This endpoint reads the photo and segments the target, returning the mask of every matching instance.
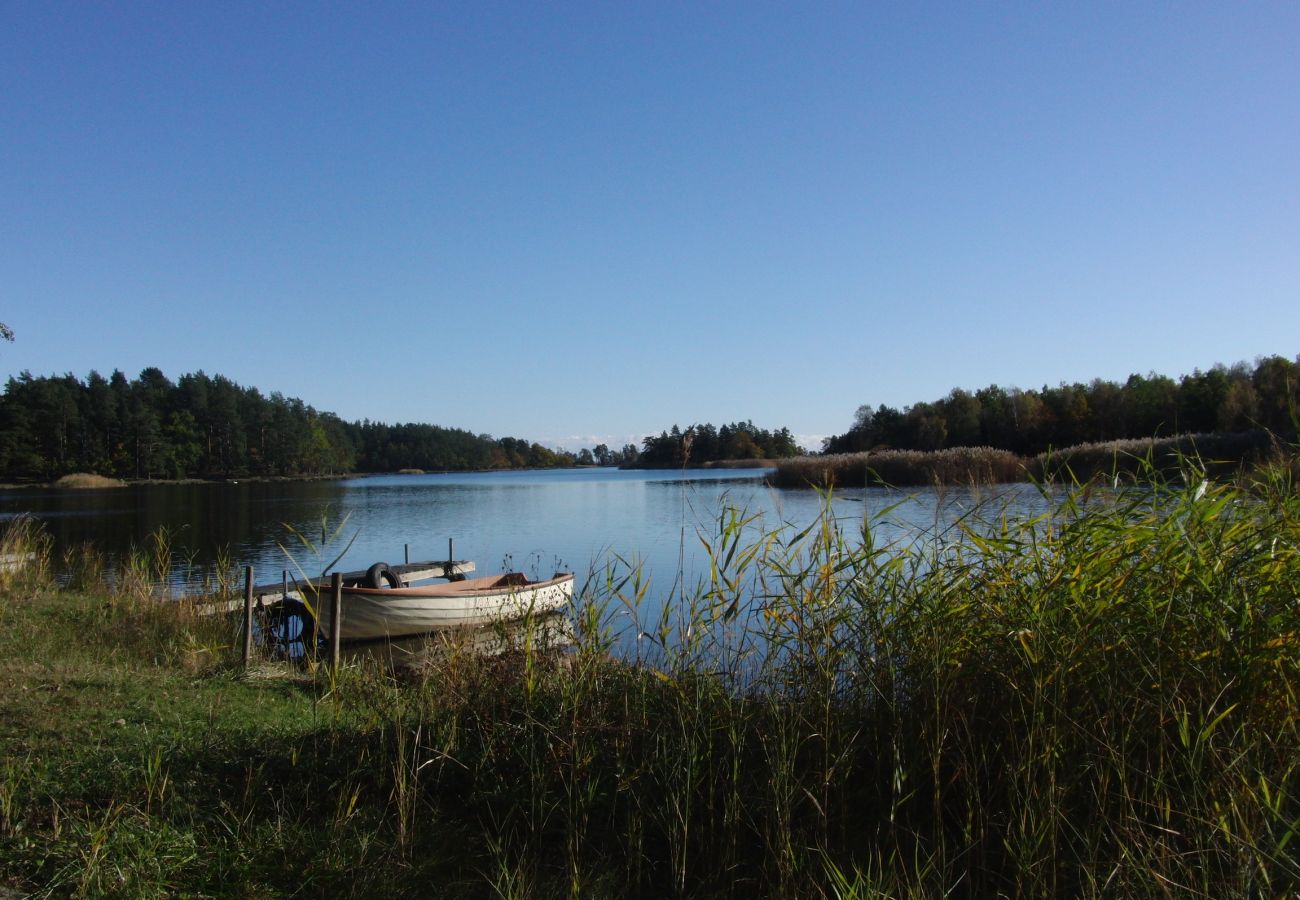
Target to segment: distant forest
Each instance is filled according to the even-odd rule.
[[[787,428],[772,433],[745,422],[722,426],[696,425],[687,430],[646,437],[643,451],[631,443],[615,450],[603,444],[572,454],[514,437],[499,438],[436,425],[346,421],[276,392],[264,396],[257,388],[245,388],[220,375],[186,374],[173,383],[157,368],[147,368],[131,381],[118,370],[107,378],[94,371],[83,381],[72,375],[36,377],[27,372],[8,380],[0,404],[0,480],[45,482],[76,471],[128,479],[163,479],[333,475],[357,472],[392,472],[408,469],[437,471],[567,467],[577,465],[683,465],[688,454],[690,463],[760,456],[789,456],[799,452]]]
[[[0,477],[11,481],[52,479],[76,471],[130,479],[166,479],[247,476],[297,476],[408,469],[452,470],[570,466],[576,456],[515,438],[499,438],[428,424],[347,423],[332,413],[318,411],[300,400],[242,387],[221,375],[186,374],[173,384],[158,368],[147,368],[134,381],[115,371],[109,379],[93,371],[84,382],[73,376],[35,377],[26,372],[9,380],[0,403]]]
[[[636,464],[640,467],[649,468],[675,467],[719,461],[784,458],[801,455],[802,451],[787,428],[771,431],[759,428],[749,420],[716,427],[709,423],[692,425],[683,431],[675,424],[669,432],[663,432],[657,437],[647,435]]]
[[[1273,356],[1258,360],[1253,368],[1243,363],[1182,376],[1178,381],[1162,375],[1132,375],[1123,383],[1101,380],[1025,390],[992,386],[971,393],[957,388],[941,400],[919,403],[901,410],[884,405],[859,407],[850,430],[823,441],[823,452],[840,453],[879,449],[922,450],[986,446],[1026,455],[1093,442],[1194,433],[1235,433],[1264,428],[1282,436],[1296,433],[1296,404],[1300,397],[1300,361]]]
[[[188,374],[173,383],[157,368],[147,368],[131,381],[117,370],[108,379],[93,371],[84,382],[72,375],[10,378],[0,399],[0,480],[44,481],[77,471],[130,479],[161,479],[324,475],[418,469],[434,471],[564,467],[578,465],[673,467],[728,460],[788,458],[802,453],[787,427],[769,432],[747,420],[723,425],[697,424],[645,437],[642,446],[557,451],[525,440],[418,423],[349,422],[276,392],[266,395],[218,375]],[[1123,384],[1104,380],[1025,390],[992,386],[971,393],[957,388],[942,399],[899,408],[860,406],[849,430],[822,442],[826,454],[880,449],[923,450],[986,446],[1028,455],[1092,442],[1192,433],[1234,433],[1263,428],[1287,437],[1296,434],[1296,406],[1300,393],[1300,361],[1273,355],[1250,365],[1218,366],[1175,379],[1159,375],[1132,375]]]

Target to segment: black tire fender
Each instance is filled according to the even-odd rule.
[[[402,586],[401,582],[397,574],[391,570],[386,562],[377,562],[368,569],[365,576],[365,586],[376,589],[385,587],[398,588]]]

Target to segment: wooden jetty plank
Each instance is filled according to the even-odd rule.
[[[0,554],[0,571],[19,571],[27,565],[36,560],[36,552],[29,552],[27,553],[10,553]]]
[[[476,565],[471,561],[426,561],[406,564],[393,564],[388,567],[405,584],[435,578],[445,578],[454,575],[462,575],[476,571]],[[253,587],[254,597],[260,597],[283,594],[283,583],[279,581],[272,583]],[[365,577],[366,569],[352,572],[341,573],[341,578],[345,583],[359,581]],[[318,591],[325,592],[330,589],[331,577],[308,582]],[[290,590],[290,596],[296,595],[296,591]]]

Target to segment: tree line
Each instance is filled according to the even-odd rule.
[[[575,455],[516,438],[501,438],[428,424],[388,424],[366,421],[350,423],[274,391],[268,396],[218,375],[186,374],[173,383],[158,368],[147,368],[131,381],[118,370],[107,378],[94,371],[83,381],[72,375],[33,377],[28,371],[9,379],[0,402],[0,477],[10,481],[47,480],[76,471],[130,479],[169,479],[250,476],[297,476],[408,469],[449,470],[573,466]]]
[[[772,459],[791,457],[803,453],[787,427],[772,431],[756,427],[750,420],[716,426],[709,423],[691,425],[683,431],[675,423],[670,431],[664,431],[658,436],[646,436],[636,465],[643,467],[671,467],[729,460]]]
[[[93,370],[84,381],[72,375],[37,377],[26,371],[8,380],[0,404],[0,480],[45,481],[78,471],[126,479],[166,479],[328,475],[413,469],[440,471],[598,466],[675,465],[738,458],[790,456],[800,452],[787,428],[771,433],[747,421],[718,427],[706,424],[646,437],[643,450],[630,443],[616,450],[604,444],[575,453],[512,437],[498,437],[424,423],[349,422],[275,391],[267,395],[221,376],[195,372],[173,382],[153,366],[131,380],[118,370],[107,378]]]
[[[849,431],[823,440],[823,453],[844,453],[875,449],[936,450],[957,447],[987,446],[1024,455],[1093,442],[1194,433],[1236,433],[1262,428],[1285,436],[1296,433],[1296,403],[1300,389],[1300,359],[1271,356],[1257,360],[1253,368],[1242,362],[1230,367],[1220,365],[1175,379],[1158,374],[1132,375],[1123,383],[1101,380],[1025,390],[994,385],[972,392],[956,388],[942,399],[899,409],[884,405],[859,407]]]

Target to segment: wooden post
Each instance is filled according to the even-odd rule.
[[[252,653],[253,639],[253,566],[245,566],[244,614],[243,629],[242,664],[246,670],[249,666]]]
[[[286,648],[286,655],[288,655],[290,620],[287,615],[281,615],[281,632],[279,639],[282,643],[282,647]],[[282,572],[282,592],[280,601],[282,612],[288,599],[288,572],[285,568]],[[305,622],[301,627],[305,629]]]
[[[409,543],[404,544],[404,548],[405,564],[410,565]]]
[[[337,670],[340,663],[340,642],[342,611],[342,578],[341,573],[336,572],[332,574],[331,593],[330,661],[331,668]]]
[[[451,581],[457,581],[464,580],[465,576],[457,572],[455,565],[454,548],[454,539],[449,537],[448,540],[448,556],[447,561],[444,567],[444,577]]]

